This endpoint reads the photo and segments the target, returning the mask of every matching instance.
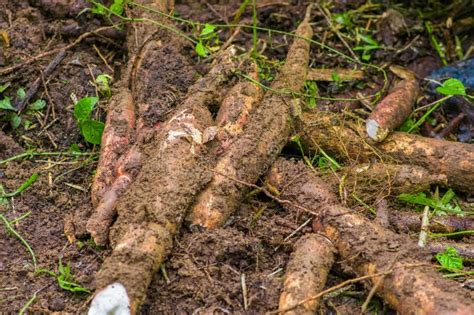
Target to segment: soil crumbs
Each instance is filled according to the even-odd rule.
[[[85,144],[73,117],[73,99],[97,94],[97,87],[92,83],[99,74],[108,73],[118,80],[121,68],[126,61],[123,45],[120,39],[111,40],[98,37],[87,40],[69,51],[54,73],[39,89],[36,97],[47,100],[47,106],[42,113],[26,113],[19,129],[13,130],[2,121],[2,129],[26,150],[32,149],[43,152],[70,152],[76,150],[93,153],[80,156],[38,156],[33,160],[19,159],[0,166],[0,185],[7,192],[15,191],[35,172],[40,174],[38,180],[22,194],[9,199],[8,204],[0,204],[0,211],[35,253],[38,270],[48,270],[58,274],[59,263],[70,266],[73,279],[68,279],[92,291],[94,287],[94,276],[110,249],[99,248],[86,239],[70,243],[64,232],[64,225],[78,208],[91,208],[89,190],[96,164],[98,149]],[[195,231],[185,227],[176,239],[172,254],[154,278],[142,309],[142,314],[205,313],[261,314],[277,308],[285,267],[295,241],[303,234],[311,230],[307,215],[300,213],[289,213],[266,198],[250,198],[224,227],[211,232]],[[61,289],[56,278],[46,273],[35,273],[32,258],[25,245],[13,234],[2,227],[0,231],[0,312],[8,313],[19,312],[29,301],[28,313],[85,313],[91,295]],[[9,47],[0,46],[0,68],[16,63],[17,56],[32,56],[67,44],[78,37],[65,31],[72,28],[81,30],[91,26],[100,26],[103,22],[89,12],[77,17],[77,7],[48,6],[49,1],[0,0],[0,30],[8,30]],[[259,11],[259,20],[264,26],[291,31],[303,15],[305,6],[295,0],[293,5],[262,5]],[[240,4],[225,5],[207,4],[178,4],[177,9],[185,18],[213,22],[233,16]],[[0,86],[12,82],[11,92],[21,87],[27,88],[55,56],[51,56],[0,78]],[[323,302],[322,311],[331,314],[337,310],[342,314],[358,312],[365,293],[360,287],[352,286],[345,296]],[[287,38],[275,36],[271,54],[281,60],[285,57]],[[397,56],[399,61],[417,66],[416,60],[435,59],[431,56],[412,55],[407,48]],[[347,277],[336,263],[327,286],[341,281],[335,275]],[[336,59],[322,56],[320,52],[314,52],[312,57],[332,68]],[[8,158],[22,151],[19,147],[13,151],[0,147],[0,159]],[[100,101],[96,118],[105,118],[107,101]],[[240,40],[242,44],[251,42],[251,33],[242,32]],[[343,94],[339,86],[329,85],[334,97]],[[316,22],[315,32],[324,27]],[[374,299],[373,304],[381,304],[380,300]],[[241,22],[249,22],[247,15]],[[78,6],[87,1],[76,1]],[[379,308],[387,311],[385,305]]]

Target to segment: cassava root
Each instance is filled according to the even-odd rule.
[[[206,162],[204,157],[209,149],[209,143],[203,143],[203,134],[212,124],[212,117],[207,107],[216,97],[231,75],[234,64],[229,53],[225,52],[219,59],[209,73],[190,89],[189,96],[177,109],[175,113],[144,146],[142,152],[147,158],[142,161],[142,168],[136,179],[119,200],[116,206],[118,217],[110,232],[110,241],[113,248],[111,256],[106,259],[96,277],[96,283],[99,291],[115,283],[122,284],[130,301],[131,313],[135,314],[144,299],[153,274],[159,267],[172,248],[173,238],[178,231],[187,209],[196,194],[208,180],[209,175],[204,171]],[[149,181],[154,178],[152,186]]]
[[[371,143],[365,135],[363,128],[355,123],[345,121],[343,115],[326,112],[304,113],[303,120],[304,129],[301,133],[302,144],[311,151],[317,151],[321,148],[338,159],[347,162],[350,166],[371,161],[395,162],[403,164],[409,164],[421,166],[433,174],[445,175],[447,179],[447,185],[460,191],[474,194],[474,145],[424,137],[401,132],[393,132],[382,142],[377,144]]]
[[[334,257],[335,249],[331,242],[323,236],[311,233],[303,236],[295,245],[295,249],[291,256],[286,268],[283,291],[280,296],[279,305],[279,309],[282,310],[295,306],[295,304],[321,291],[324,287],[330,270],[334,262]],[[319,301],[315,299],[295,308],[291,311],[284,313],[288,315],[298,315],[296,314],[306,315],[315,314]]]
[[[305,81],[309,56],[310,43],[308,41],[312,36],[312,30],[309,24],[311,7],[310,5],[307,10],[305,18],[296,30],[296,36],[288,52],[286,61],[276,79],[272,84],[272,90],[267,91],[262,102],[250,118],[249,122],[245,130],[227,151],[223,155],[214,169],[216,174],[207,194],[200,198],[204,199],[198,206],[194,207],[190,217],[190,224],[203,227],[208,229],[212,229],[224,224],[229,217],[236,208],[246,192],[248,187],[238,182],[254,183],[271,165],[283,148],[291,132],[290,115],[291,105],[294,97],[288,94],[275,93],[274,90],[291,91],[297,92],[302,89]]]
[[[323,182],[301,163],[297,163],[280,158],[274,165],[269,174],[267,179],[270,185],[278,189],[279,197],[318,213],[313,225],[314,231],[326,235],[333,243],[348,270],[352,270],[357,276],[362,276],[386,272],[391,265],[391,273],[383,277],[375,277],[366,283],[370,288],[381,279],[377,292],[385,301],[402,314],[411,314],[416,310],[416,314],[472,314],[474,310],[474,304],[470,300],[468,292],[461,289],[453,282],[442,278],[440,274],[430,267],[430,255],[420,249],[405,236],[396,234],[377,225],[347,208],[340,206],[336,201],[336,196],[329,191]],[[402,267],[407,264],[421,265],[415,269]],[[292,209],[291,205],[285,202],[284,207]]]

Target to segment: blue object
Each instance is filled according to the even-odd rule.
[[[474,89],[474,57],[466,60],[458,62],[456,64],[443,67],[432,72],[427,78],[427,79],[436,81],[441,83],[443,81],[450,78],[455,78],[461,81],[464,85],[467,90],[471,90]],[[432,92],[431,89],[432,87],[430,85],[430,92]]]
[[[471,101],[461,96],[455,96],[448,99],[443,106],[448,115],[451,119],[456,116],[459,112],[463,112],[467,116],[461,123],[457,131],[458,141],[463,142],[472,142],[474,134],[474,106]],[[447,79],[452,78],[460,80],[464,85],[468,93],[474,91],[474,57],[466,60],[458,62],[454,64],[440,68],[432,72],[426,79],[435,81],[441,83]],[[436,92],[437,83],[430,81],[427,86],[428,93],[437,98],[441,96]]]

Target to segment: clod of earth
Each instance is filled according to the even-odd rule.
[[[314,232],[324,233],[332,242],[339,253],[347,270],[352,272],[359,276],[371,275],[391,271],[387,276],[375,276],[366,283],[370,288],[380,282],[377,293],[396,310],[400,313],[407,314],[415,310],[420,314],[470,314],[474,313],[474,307],[468,291],[462,289],[452,281],[445,279],[430,266],[430,255],[420,249],[406,236],[400,235],[379,226],[349,209],[341,206],[336,201],[336,197],[316,175],[302,163],[283,159],[279,159],[274,165],[268,176],[268,182],[279,190],[279,197],[292,203],[284,203],[285,208],[292,210],[294,206],[303,207],[318,213],[317,217],[313,224]]]
[[[383,142],[375,144],[370,142],[365,135],[363,127],[353,123],[345,121],[342,115],[329,112],[305,113],[303,117],[304,130],[301,135],[303,145],[311,151],[316,151],[320,148],[340,159],[352,165],[372,161],[394,161],[398,163],[417,165],[425,168],[433,174],[446,175],[448,186],[467,193],[474,193],[474,145],[430,138],[399,132],[395,132],[389,135]]]

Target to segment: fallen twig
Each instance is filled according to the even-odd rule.
[[[13,107],[19,112],[23,110],[25,106],[30,100],[37,92],[40,85],[43,81],[41,80],[46,80],[52,73],[61,62],[65,58],[66,54],[65,50],[61,50],[56,56],[49,64],[46,69],[42,72],[42,76],[40,76],[31,84],[23,98],[21,99],[17,96],[13,103]]]

